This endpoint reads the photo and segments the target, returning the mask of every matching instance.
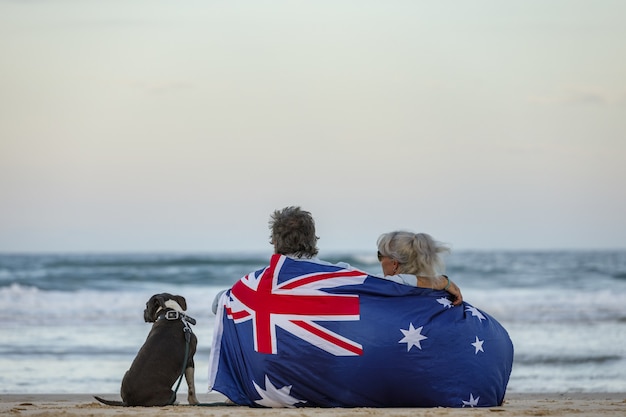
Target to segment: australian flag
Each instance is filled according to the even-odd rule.
[[[398,284],[354,269],[307,260],[299,260],[276,254],[272,256],[269,266],[245,276],[221,296],[218,307],[210,363],[209,389],[220,392],[239,405],[270,407],[488,407],[502,405],[513,362],[513,345],[506,330],[491,316],[467,303],[454,307],[444,292]]]

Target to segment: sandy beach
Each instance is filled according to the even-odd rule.
[[[606,416],[624,416],[626,412],[626,393],[580,393],[552,394],[508,394],[503,407],[481,408],[461,408],[457,409],[443,408],[400,408],[378,409],[371,408],[333,409],[306,408],[290,409],[261,409],[233,406],[189,406],[182,401],[180,405],[159,408],[127,407],[112,407],[100,404],[90,394],[0,394],[0,415],[23,416],[99,416],[106,417],[127,415],[141,417],[154,416],[157,412],[161,415],[191,416],[268,417],[363,417],[378,415],[386,417],[447,416],[492,416],[496,413],[501,413],[506,416]],[[199,395],[199,400],[204,404],[219,403],[225,399],[222,395],[212,393]],[[116,394],[96,394],[108,399],[120,399]]]

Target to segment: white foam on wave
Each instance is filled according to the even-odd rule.
[[[502,321],[511,323],[516,322],[527,323],[560,322],[568,323],[577,322],[604,321],[620,321],[626,317],[626,311],[623,306],[626,305],[626,293],[616,293],[607,288],[591,292],[573,289],[553,290],[538,290],[530,288],[519,288],[513,289],[501,288],[488,291],[472,289],[463,289],[463,296],[466,301]]]
[[[168,286],[168,288],[144,288],[140,290],[124,291],[103,291],[92,289],[79,290],[74,292],[51,290],[42,290],[35,287],[14,284],[0,289],[0,323],[5,320],[14,323],[31,323],[57,325],[88,323],[87,324],[113,320],[122,321],[129,320],[134,321],[143,319],[143,312],[146,303],[153,294],[164,292],[182,295],[187,299],[189,315],[209,316],[211,301],[220,288],[207,287],[201,288]]]

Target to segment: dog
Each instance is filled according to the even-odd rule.
[[[194,378],[194,356],[197,345],[197,339],[188,324],[196,324],[195,320],[184,313],[187,308],[185,297],[168,293],[154,294],[147,303],[144,312],[144,318],[146,322],[154,323],[145,342],[138,352],[129,369],[125,374],[122,381],[120,393],[122,401],[113,401],[94,396],[98,401],[107,405],[122,406],[164,406],[173,404],[176,399],[176,393],[171,388],[181,376],[185,359],[184,374],[188,387],[188,403],[194,405],[200,404],[196,396]]]

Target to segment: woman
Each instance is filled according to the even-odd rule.
[[[381,235],[377,241],[379,261],[386,279],[403,284],[436,290],[443,290],[450,293],[454,305],[460,305],[463,300],[460,290],[447,276],[442,274],[444,270],[444,264],[440,254],[449,252],[449,248],[441,243],[434,240],[430,235],[423,233],[417,234],[405,231],[396,231]]]

